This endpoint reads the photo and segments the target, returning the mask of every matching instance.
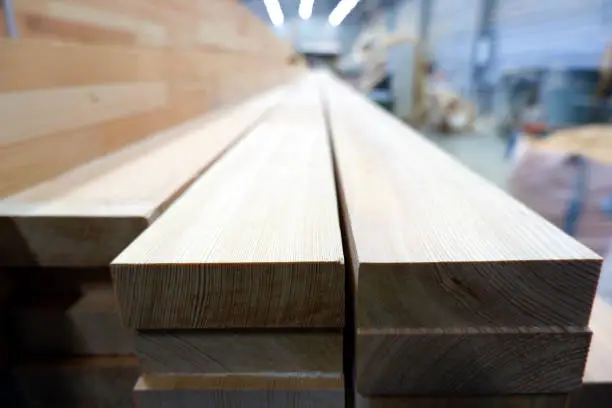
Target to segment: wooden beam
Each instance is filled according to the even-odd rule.
[[[462,166],[412,130],[337,81],[324,80],[330,111],[331,125],[339,172],[354,242],[356,259],[359,264],[357,290],[357,322],[360,327],[413,327],[512,326],[587,325],[601,263],[600,257],[504,193]]]
[[[0,111],[6,120],[3,133],[0,137],[0,147],[57,132],[65,132],[79,128],[148,112],[164,107],[168,102],[168,88],[165,83],[152,82],[150,83],[131,83],[63,88],[58,87],[42,90],[0,93]]]
[[[136,337],[136,349],[144,373],[179,373],[186,374],[209,373],[256,373],[260,372],[291,373],[301,372],[342,373],[342,332],[324,331],[309,332],[301,331],[294,332],[262,331],[199,331],[194,330],[162,331],[139,331]]]
[[[606,260],[599,283],[597,295],[595,299],[589,325],[592,331],[593,335],[583,379],[585,385],[571,395],[569,408],[608,408],[612,399],[612,265]]]
[[[159,134],[116,153],[96,160],[54,179],[0,201],[0,263],[4,266],[33,266],[88,267],[105,266],[155,219],[190,183],[231,146],[279,100],[284,90],[277,89],[234,107],[200,118]]]
[[[488,394],[492,395],[524,394],[568,393],[577,389],[582,385],[581,377],[588,351],[591,334],[587,329],[533,328],[506,329],[490,327],[484,328],[424,330],[414,329],[357,329],[357,356],[356,374],[359,391],[365,395],[441,395],[458,394],[465,395]]]
[[[134,398],[139,408],[157,408],[168,407],[187,408],[208,407],[262,408],[273,407],[296,408],[345,408],[343,380],[341,376],[317,374],[309,376],[285,376],[236,374],[234,375],[194,375],[188,376],[174,375],[170,376],[148,375],[140,377],[134,389]]]
[[[112,262],[111,267],[124,325],[139,329],[306,327],[342,327],[344,320],[344,275],[342,247],[330,150],[319,96],[313,82],[304,84],[238,146],[205,174],[161,217]]]
[[[357,340],[357,367],[371,367],[376,356],[380,357],[377,372],[358,371],[357,388],[365,394],[439,391],[478,393],[516,392],[517,388],[507,376],[512,363],[522,365],[534,373],[551,367],[560,368],[538,385],[538,393],[564,393],[580,383],[588,344],[587,324],[601,264],[600,257],[452,159],[418,134],[330,76],[321,75],[320,80],[327,101],[346,231],[355,285]],[[470,381],[459,383],[446,382],[443,374],[462,362],[468,367],[473,362],[473,352],[489,360],[469,376],[488,373],[487,381],[467,387]],[[410,371],[436,381],[418,390],[406,382],[383,383],[397,368],[399,359],[410,363]],[[423,358],[423,350],[434,346],[450,350],[435,363]],[[506,355],[505,348],[519,350],[522,344],[551,352],[542,356],[524,352]],[[542,330],[536,336],[520,335],[509,337],[504,333],[522,328]],[[562,352],[573,351],[570,365],[562,368],[555,362]],[[374,346],[379,343],[393,348],[386,357]],[[563,335],[546,336],[547,331],[556,326],[562,327]],[[382,337],[374,341],[369,337],[377,333]],[[448,335],[464,332],[470,335]]]
[[[524,395],[502,396],[472,397],[458,397],[454,398],[434,397],[429,398],[409,397],[375,397],[367,398],[357,394],[355,408],[404,408],[408,407],[413,408],[567,408],[568,395]]]

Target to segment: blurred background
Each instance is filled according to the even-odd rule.
[[[243,0],[248,8],[272,27],[279,36],[291,42],[311,66],[323,65],[333,69],[378,104],[423,133],[442,148],[487,179],[503,188],[550,220],[600,253],[605,254],[612,231],[612,130],[607,124],[612,120],[612,106],[609,99],[612,62],[609,33],[612,29],[612,0],[569,0],[547,1],[509,0]]]

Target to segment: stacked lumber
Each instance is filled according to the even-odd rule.
[[[612,264],[611,251],[606,259],[603,266],[596,297],[593,306],[589,326],[593,332],[593,336],[583,380],[584,384],[583,388],[573,393],[571,399],[569,408],[608,408],[612,399],[612,272]]]
[[[195,182],[168,210],[113,261],[111,268],[123,322],[137,331],[136,349],[144,373],[133,391],[140,408],[173,406],[186,408],[206,406],[225,407],[344,407],[342,331],[344,323],[344,272],[342,244],[330,147],[320,97],[311,79],[302,84],[268,117],[248,134],[244,140]]]
[[[17,282],[19,295],[14,312],[17,344],[23,357],[14,371],[18,387],[24,397],[25,406],[128,407],[133,405],[132,390],[140,372],[134,352],[133,331],[121,325],[109,270],[110,261],[143,231],[201,174],[227,150],[236,144],[246,132],[268,114],[284,93],[285,89],[275,89],[238,105],[215,112],[152,136],[148,139],[79,167],[58,177],[6,198],[0,201],[0,264]]]
[[[447,396],[451,395],[566,394],[580,387],[591,335],[587,327],[601,262],[597,255],[456,162],[411,130],[330,77],[321,77],[320,81],[327,103],[348,245],[354,296],[356,336],[355,383],[363,406],[417,403],[407,395]],[[383,395],[396,400],[377,401]]]

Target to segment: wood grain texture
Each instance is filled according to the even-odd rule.
[[[21,306],[16,312],[16,319],[18,343],[23,350],[30,355],[129,355],[134,353],[134,331],[122,327],[118,311],[118,306],[111,285],[89,285],[83,288],[83,294],[74,299],[66,294],[60,297],[56,294],[49,294],[46,299],[40,297]]]
[[[190,183],[231,146],[276,103],[283,93],[282,89],[277,89],[234,107],[189,122],[110,155],[91,162],[59,177],[0,201],[0,262],[5,266],[31,266],[86,267],[105,266],[156,218]]]
[[[359,328],[418,328],[500,326],[586,326],[597,283],[601,258],[504,193],[459,164],[415,132],[330,76],[320,76],[329,107],[333,140],[341,186],[351,233],[357,292],[356,319]]]
[[[254,55],[237,53],[205,48],[195,49],[168,49],[142,48],[114,45],[91,45],[22,39],[18,42],[2,38],[0,42],[0,62],[4,68],[0,72],[0,91],[5,92],[44,90],[57,87],[61,88],[110,85],[115,84],[165,82],[169,88],[182,83],[199,83],[210,91],[216,84],[211,80],[241,80],[228,74],[244,72],[249,69],[251,83],[258,83],[260,75],[272,73],[281,78],[294,70],[301,71],[300,67],[291,67],[287,64],[279,66],[278,62]],[[273,81],[258,90],[266,89]]]
[[[475,328],[463,330],[440,329],[436,330],[412,329],[398,330],[357,330],[356,367],[357,389],[363,395],[473,395],[477,394],[490,395],[558,393],[568,393],[580,388],[591,335],[589,331],[580,328],[572,329],[532,328],[528,329]]]
[[[0,139],[0,144],[10,144],[56,132],[68,131],[77,128],[142,113],[160,108],[167,104],[167,88],[165,83],[135,83],[89,86],[30,91],[0,93],[0,117],[10,119],[4,122],[4,131]]]
[[[355,407],[358,408],[567,408],[566,404],[568,399],[567,395],[531,395],[509,396],[467,397],[445,398],[439,397],[435,398],[417,397],[377,397],[367,398],[357,394]]]
[[[138,364],[136,358],[122,357],[90,357],[59,360],[36,361],[25,363],[15,368],[14,373],[19,391],[24,399],[26,407],[68,407],[89,408],[93,407],[108,408],[130,408],[134,406],[133,402],[132,391],[139,374]]]
[[[236,374],[238,375],[162,376],[147,375],[140,377],[134,389],[134,397],[138,406],[142,408],[159,408],[163,407],[190,408],[209,406],[214,407],[257,408],[277,407],[294,408],[344,408],[344,384],[341,376],[326,376],[322,375],[302,376],[297,372],[295,376],[276,376],[268,374],[254,375]]]
[[[139,331],[136,337],[136,349],[144,373],[178,373],[185,374],[208,373],[239,373],[272,372],[278,373],[301,372],[342,373],[342,334],[338,332],[300,332],[224,331],[207,331],[182,330],[178,331]]]
[[[170,48],[204,46],[245,53],[255,53],[280,60],[287,57],[293,50],[288,42],[277,38],[269,27],[249,12],[247,8],[239,2],[223,0],[208,0],[205,4],[184,0],[175,0],[171,2],[153,2],[145,0],[118,1],[84,0],[21,0],[14,5],[15,15],[21,39],[41,38],[90,44],[115,44]]]
[[[261,327],[342,327],[344,316],[344,278],[343,257],[331,158],[319,95],[311,82],[306,82],[233,150],[218,162],[173,204],[171,208],[114,260],[111,266],[124,324],[139,329]]]
[[[5,130],[0,140],[0,198],[16,193],[146,137],[153,132],[169,128],[227,104],[236,102],[292,78],[296,71],[291,61],[292,47],[273,33],[265,23],[249,13],[245,6],[234,1],[209,0],[204,4],[187,0],[164,2],[141,0],[21,0],[13,5],[20,41],[0,39],[0,92],[0,114]],[[151,83],[159,84],[163,92],[144,86]]]

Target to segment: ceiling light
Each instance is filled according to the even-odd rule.
[[[270,19],[272,23],[276,26],[282,25],[284,21],[284,16],[280,5],[279,0],[263,0]]]
[[[312,12],[314,3],[314,0],[301,0],[299,8],[299,15],[303,20],[307,20],[312,16]]]
[[[340,25],[347,15],[353,10],[360,0],[341,0],[334,9],[331,13],[329,17],[329,22],[332,26],[336,26]]]

